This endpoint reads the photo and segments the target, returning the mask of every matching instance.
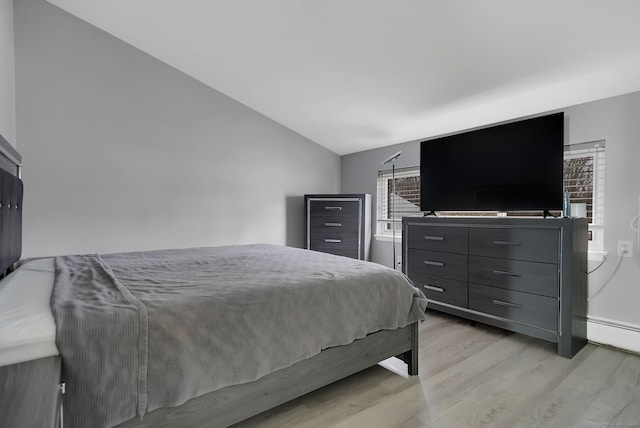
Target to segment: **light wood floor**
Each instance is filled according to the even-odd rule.
[[[640,356],[590,344],[571,360],[556,356],[554,344],[480,324],[473,326],[467,321],[435,312],[428,311],[428,320],[420,326],[420,375],[408,379],[379,366],[367,370],[238,424],[234,428],[258,427],[263,428],[335,428],[358,427],[376,428],[405,427],[409,428],[426,427],[450,428],[475,427],[507,428],[520,427],[640,427]]]

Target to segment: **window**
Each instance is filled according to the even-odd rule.
[[[589,219],[589,252],[603,252],[604,196],[605,140],[592,141],[565,146],[564,163],[564,187],[570,194],[570,203],[575,204],[583,204],[585,216]],[[401,221],[402,216],[422,216],[420,209],[420,175],[419,166],[410,168],[396,169],[395,176],[396,192],[395,197],[392,201],[393,186],[391,170],[379,171],[377,184],[378,198],[377,232],[379,236],[392,235],[393,211],[395,203],[395,214],[396,234],[400,233]],[[496,216],[495,212],[475,212],[471,213],[463,212],[447,212],[446,215],[479,215]],[[521,216],[540,216],[535,212],[512,212],[508,215]],[[574,205],[574,216],[577,210]],[[561,215],[558,211],[553,215]]]
[[[589,221],[589,251],[600,252],[604,251],[603,236],[604,214],[604,183],[605,161],[605,140],[596,141],[576,144],[565,146],[564,167],[564,187],[570,194],[570,203],[575,204],[583,204],[586,208],[585,214]]]
[[[393,211],[395,208],[395,214],[396,234],[400,235],[401,220],[403,216],[422,216],[420,209],[420,172],[419,167],[412,167],[408,168],[396,169],[395,174],[396,197],[392,200],[393,187],[392,170],[378,171],[377,196],[378,211],[377,216],[377,234],[391,236],[393,232],[392,228],[394,215]]]

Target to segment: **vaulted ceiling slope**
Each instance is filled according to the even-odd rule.
[[[640,0],[338,0],[318,1],[288,0],[48,0],[55,5],[113,35],[312,140],[341,155],[448,133],[640,90]]]

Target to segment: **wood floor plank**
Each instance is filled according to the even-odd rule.
[[[637,417],[640,412],[640,372],[638,365],[639,356],[627,355],[612,374],[595,394],[582,420],[585,424],[594,425],[610,424],[616,426],[633,426],[632,421],[636,426],[640,426],[640,422]],[[635,416],[636,421],[632,420]]]
[[[438,373],[450,366],[467,359],[494,343],[513,334],[509,332],[491,327],[477,329],[465,320],[461,320],[447,315],[449,323],[440,323],[435,329],[428,326],[421,326],[423,330],[429,330],[429,335],[425,337],[421,343],[420,352],[421,374],[429,375]]]
[[[590,344],[570,360],[557,356],[555,344],[479,324],[473,325],[459,318],[429,311],[428,320],[420,325],[420,376],[407,379],[378,366],[374,367],[235,425],[234,428],[344,428],[357,427],[380,428],[430,428],[469,427],[514,428],[617,426],[627,427],[640,426],[640,356]]]
[[[333,425],[331,425],[335,428],[368,427],[387,427],[392,428],[419,427],[424,426],[423,420],[428,417],[428,409],[424,404],[423,400],[415,399],[423,394],[418,381],[412,385],[395,394],[390,395],[384,402],[379,402],[375,405],[363,409],[359,412]]]
[[[609,416],[600,412],[595,412],[587,416],[597,395],[607,384],[621,363],[626,357],[626,353],[588,344],[587,351],[592,350],[587,358],[582,361],[577,361],[577,366],[554,388],[549,390],[545,396],[536,402],[531,403],[531,410],[516,427],[524,427],[555,426],[574,427],[595,426],[596,421],[608,421]]]
[[[504,420],[509,419],[512,414],[537,391],[530,382],[538,363],[550,357],[549,349],[545,347],[530,346],[528,342],[526,346],[513,348],[513,352],[496,358],[489,355],[482,357],[481,361],[487,362],[491,361],[497,364],[488,365],[480,370],[473,366],[468,365],[467,372],[461,371],[458,375],[462,381],[457,391],[453,394],[447,392],[444,400],[440,400],[439,405],[441,409],[439,418],[444,426],[466,426],[493,427],[502,426]],[[430,395],[431,402],[438,402],[439,385],[433,385],[434,393]]]

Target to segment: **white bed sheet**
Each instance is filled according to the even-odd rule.
[[[50,307],[50,300],[54,279],[54,263],[53,258],[31,260],[0,281],[0,367],[16,363],[42,358],[59,354],[55,344],[55,324]]]

